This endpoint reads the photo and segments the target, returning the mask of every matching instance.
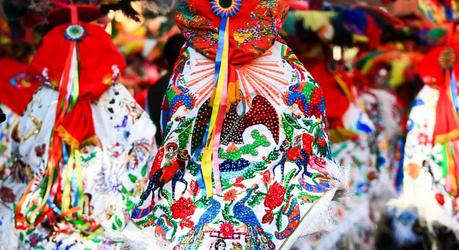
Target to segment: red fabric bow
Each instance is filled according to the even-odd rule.
[[[75,147],[93,140],[95,136],[94,123],[90,103],[96,100],[110,87],[117,76],[125,67],[125,62],[123,57],[112,43],[111,38],[101,27],[95,25],[83,23],[78,23],[85,29],[85,34],[81,41],[77,42],[79,70],[79,90],[78,101],[72,110],[65,114],[64,118],[61,124],[55,124],[57,131],[63,140],[68,144]],[[66,60],[68,60],[70,41],[64,36],[67,25],[62,25],[55,28],[45,36],[42,46],[38,50],[32,62],[32,66],[37,70],[44,73],[53,86],[57,87],[65,69]]]

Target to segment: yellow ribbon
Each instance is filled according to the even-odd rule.
[[[223,51],[219,75],[217,82],[217,86],[213,100],[212,111],[210,122],[209,130],[210,134],[208,136],[206,144],[203,152],[201,169],[206,189],[206,193],[207,197],[211,197],[213,194],[212,171],[212,159],[214,139],[216,130],[216,123],[219,113],[222,96],[223,91],[227,84],[228,67],[229,41],[228,31],[229,29],[229,17],[226,21],[226,26],[225,30]]]

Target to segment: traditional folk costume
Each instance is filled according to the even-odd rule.
[[[426,84],[418,94],[410,113],[407,127],[408,131],[405,148],[403,192],[401,197],[394,202],[395,206],[401,210],[411,207],[417,208],[421,217],[426,220],[429,225],[439,223],[457,231],[459,230],[458,217],[459,176],[458,172],[459,160],[459,122],[457,113],[459,109],[456,82],[459,62],[457,58],[458,54],[457,44],[448,44],[448,45],[436,47],[425,57],[418,70]]]
[[[162,116],[165,139],[156,156],[150,175],[150,182],[141,197],[142,201],[131,216],[136,222],[162,239],[164,249],[276,249],[287,249],[302,235],[316,232],[327,220],[329,203],[342,186],[343,172],[332,160],[326,131],[323,94],[318,84],[305,69],[293,53],[280,39],[279,31],[289,8],[284,0],[237,0],[221,1],[183,0],[178,2],[177,12],[177,23],[182,30],[187,42],[176,65],[164,103]]]
[[[328,70],[328,66],[323,60],[304,59],[311,73],[320,84],[324,92],[327,109],[327,116],[330,132],[332,154],[334,158],[349,174],[349,193],[338,203],[333,222],[335,227],[328,231],[306,237],[297,243],[298,248],[306,244],[312,249],[333,249],[337,247],[352,248],[366,248],[370,246],[369,236],[373,227],[370,217],[370,189],[377,177],[376,167],[375,140],[375,126],[360,103],[352,80],[340,71],[333,73]]]
[[[29,65],[22,63],[10,58],[1,58],[0,63],[3,67],[0,71],[0,107],[5,116],[5,120],[1,122],[0,127],[0,245],[7,245],[12,248],[17,248],[19,242],[9,242],[13,234],[12,229],[14,228],[12,218],[13,204],[20,197],[19,191],[23,190],[25,186],[23,180],[32,172],[18,172],[11,168],[13,160],[11,156],[13,138],[12,133],[13,129],[17,124],[21,115],[24,111],[38,86],[38,78]]]
[[[125,88],[116,82],[125,65],[124,60],[102,27],[88,23],[98,17],[98,10],[86,5],[71,6],[51,11],[50,18],[57,18],[59,24],[44,37],[42,45],[33,58],[32,65],[41,75],[44,84],[33,97],[13,134],[15,139],[12,153],[14,157],[13,168],[22,173],[31,173],[26,186],[15,201],[14,222],[17,236],[23,248],[43,249],[60,248],[94,249],[123,247],[132,243],[137,247],[147,246],[149,238],[130,222],[130,214],[147,181],[149,160],[155,152],[155,128],[148,116],[136,103]],[[16,241],[11,237],[10,242]]]

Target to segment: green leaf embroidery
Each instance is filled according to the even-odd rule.
[[[101,243],[102,241],[103,240],[99,237],[95,237],[91,240],[95,243]]]
[[[203,209],[206,209],[208,207],[206,198],[204,197],[200,199],[195,202],[196,207]]]
[[[124,194],[128,194],[129,192],[125,187],[123,184],[121,188],[121,193]]]
[[[261,203],[264,199],[265,198],[265,194],[259,191],[256,191],[254,195],[253,194],[247,203],[250,207],[255,207],[257,205],[261,204]]]
[[[187,165],[187,168],[193,176],[196,176],[198,172],[198,168],[199,166],[192,160],[190,160]]]
[[[173,201],[171,193],[167,190],[163,189],[162,192],[163,196],[165,197],[169,204],[170,205],[174,204],[173,203]]]
[[[286,137],[287,141],[292,142],[294,129],[288,122],[285,117],[285,113],[283,118],[282,116],[282,126],[284,130]]]
[[[117,228],[122,228],[123,224],[122,220],[117,216],[115,216],[115,221]]]
[[[230,221],[231,219],[229,213],[230,213],[229,210],[230,204],[226,203],[228,204],[225,204],[222,214],[224,219],[227,221]]]
[[[128,211],[132,211],[134,209],[135,205],[134,201],[133,203],[129,198],[127,201],[126,208]]]
[[[297,119],[293,118],[293,116],[289,114],[284,114],[284,116],[286,120],[293,128],[298,129],[302,129],[302,127],[299,123]]]
[[[296,171],[298,170],[295,169],[293,169],[289,171],[285,177],[284,183],[285,181],[286,185],[287,187],[288,185],[293,177],[294,177]]]
[[[146,164],[142,167],[141,172],[142,177],[145,177],[147,173],[147,165]]]
[[[132,183],[136,183],[138,179],[135,175],[131,174],[128,175],[128,176],[130,180]]]
[[[281,212],[279,212],[276,217],[276,223],[277,231],[281,231],[282,227],[282,217],[283,213]],[[283,205],[280,210],[281,211],[285,210],[284,209],[284,206],[286,205]]]

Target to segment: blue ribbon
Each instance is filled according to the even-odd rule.
[[[453,103],[455,107],[456,112],[458,112],[459,110],[459,103],[457,89],[455,77],[454,71],[452,70],[451,69],[450,76],[450,86],[452,98]]]

